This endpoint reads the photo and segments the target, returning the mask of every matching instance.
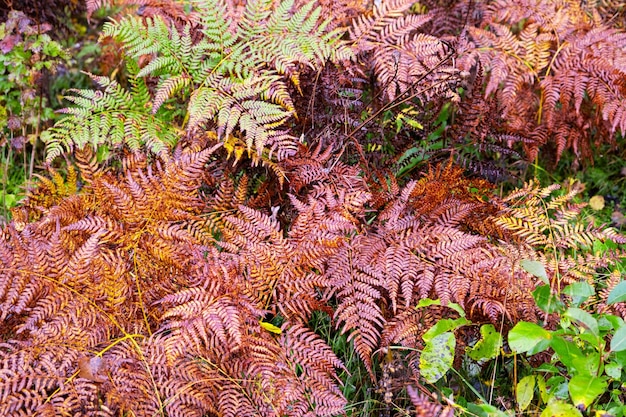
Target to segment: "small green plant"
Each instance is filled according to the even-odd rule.
[[[487,369],[485,364],[502,359],[508,374],[513,378],[520,375],[514,384],[515,402],[514,408],[502,410],[487,402],[471,385],[493,383],[481,380],[486,375],[476,374],[469,381],[454,369],[455,374],[475,393],[476,400],[469,402],[463,397],[454,398],[469,415],[490,416],[506,416],[513,412],[528,415],[575,417],[594,415],[624,416],[625,402],[622,387],[626,382],[623,371],[626,366],[626,323],[618,315],[598,312],[598,305],[608,307],[626,301],[626,281],[622,281],[610,290],[605,289],[597,294],[595,288],[588,281],[579,281],[566,286],[560,294],[553,294],[548,285],[539,286],[533,293],[537,306],[557,320],[558,324],[552,331],[536,323],[521,321],[508,332],[508,346],[513,353],[503,353],[503,336],[491,323],[480,326],[480,338],[461,353],[466,369],[478,366]],[[478,325],[464,318],[464,311],[457,306],[449,305],[461,313],[458,319],[441,319],[423,335],[425,346],[421,353],[419,365],[422,377],[429,383],[438,383],[453,370],[453,362],[456,352],[456,331]],[[524,358],[539,355],[548,360],[534,367]],[[617,271],[612,278],[619,280]],[[495,394],[502,393],[500,388]]]
[[[622,371],[626,365],[626,325],[619,315],[597,312],[597,304],[590,304],[596,295],[596,289],[585,280],[567,285],[560,295],[552,294],[548,286],[538,287],[534,294],[537,304],[544,311],[558,316],[558,326],[552,331],[534,323],[520,322],[510,332],[508,337],[509,345],[514,352],[526,354],[530,356],[544,352],[551,353],[550,361],[537,367],[526,367],[527,374],[517,383],[516,398],[518,411],[527,412],[541,412],[541,416],[583,416],[582,412],[599,415],[624,416],[624,398],[620,391],[626,380]],[[611,306],[626,300],[626,282],[622,281],[611,290],[602,304]]]
[[[21,188],[25,181],[32,177],[36,156],[36,149],[39,133],[47,123],[55,118],[54,110],[49,105],[45,85],[47,76],[55,73],[58,65],[68,60],[68,55],[57,41],[53,41],[46,32],[52,28],[44,24],[36,25],[20,11],[11,11],[6,21],[0,24],[0,145],[3,151],[0,159],[2,163],[2,217],[7,218],[7,209],[13,207],[21,197]],[[25,152],[30,152],[28,158]]]
[[[398,158],[394,167],[394,171],[397,178],[401,178],[407,175],[414,170],[428,162],[434,153],[442,150],[445,147],[443,134],[447,126],[451,107],[450,103],[446,103],[441,109],[434,122],[430,132],[427,136],[416,141],[413,146],[402,153]],[[415,107],[410,106],[399,113],[395,120],[396,125],[398,130],[406,124],[411,128],[416,130],[424,128],[414,118]]]

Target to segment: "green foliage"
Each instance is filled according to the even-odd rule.
[[[394,167],[395,175],[399,178],[407,175],[412,171],[425,164],[429,161],[433,154],[444,149],[444,143],[443,134],[447,126],[447,122],[450,115],[450,103],[444,105],[435,119],[430,132],[426,137],[419,140],[415,144],[405,151],[398,157]],[[414,107],[407,107],[400,112],[396,117],[396,132],[406,124],[414,129],[422,129],[421,124],[417,125],[418,121],[414,119],[416,111]]]
[[[468,352],[469,357],[476,361],[495,359],[500,353],[503,343],[502,337],[492,324],[481,325],[480,330],[481,338]]]
[[[586,282],[576,282],[562,290],[564,294],[577,294],[577,298],[568,298],[569,302],[561,307],[557,313],[560,319],[558,327],[554,330],[547,330],[533,323],[519,322],[509,333],[508,338],[511,349],[516,353],[538,354],[550,349],[554,352],[550,362],[536,368],[528,367],[529,375],[520,380],[517,390],[518,408],[523,411],[532,407],[543,411],[541,416],[549,416],[557,410],[567,416],[576,416],[581,415],[579,410],[614,415],[622,415],[623,401],[619,397],[614,395],[614,390],[626,382],[622,370],[626,363],[626,326],[622,318],[612,314],[598,313],[592,304],[587,303],[595,294],[593,287]],[[611,303],[618,299],[623,291],[623,287],[615,287],[611,294]]]
[[[2,189],[2,199],[0,203],[2,207],[2,216],[0,219],[0,223],[8,219],[10,214],[8,210],[16,206],[22,197],[23,191],[22,187],[27,179],[27,174],[25,171],[27,164],[24,159],[19,157],[10,146],[6,145],[2,147],[2,154],[0,158]]]
[[[551,330],[535,323],[520,321],[508,333],[508,346],[513,353],[501,354],[502,336],[492,325],[483,325],[480,329],[480,337],[473,346],[466,351],[465,363],[476,361],[483,364],[487,361],[518,361],[518,368],[521,376],[515,387],[515,409],[520,412],[547,417],[555,415],[571,417],[584,415],[580,411],[585,411],[589,415],[600,415],[623,416],[624,403],[620,389],[626,381],[624,370],[626,366],[626,324],[622,318],[613,314],[599,313],[596,304],[590,302],[597,298],[595,288],[584,280],[566,286],[561,293],[565,302],[557,309],[548,310],[556,314],[558,326]],[[442,319],[424,335],[425,347],[421,354],[420,367],[423,376],[428,382],[435,383],[452,370],[452,358],[461,352],[455,352],[454,333],[447,331],[461,328],[449,319]],[[509,415],[483,403],[480,395],[477,402],[470,402],[464,407],[468,412],[480,415]],[[611,290],[606,300],[608,305],[619,303],[626,297],[626,288],[623,281]],[[527,361],[518,359],[522,356],[544,355],[551,351],[548,362],[533,366]],[[600,289],[605,285],[601,280],[596,284]],[[466,321],[462,325],[471,326],[476,325]]]
[[[41,124],[52,118],[53,113],[41,88],[41,80],[46,71],[54,73],[59,64],[67,61],[69,57],[67,53],[58,42],[52,40],[48,34],[44,33],[49,27],[38,28],[22,13],[14,11],[9,14],[8,20],[0,24],[0,92],[0,137],[6,140],[6,136],[33,135],[29,140],[34,140]]]
[[[137,150],[144,146],[154,153],[159,154],[175,144],[178,137],[170,113],[163,111],[154,115],[150,110],[150,95],[144,79],[138,77],[131,61],[128,66],[129,81],[132,90],[126,90],[115,81],[107,77],[90,75],[92,79],[102,87],[103,91],[86,90],[74,90],[75,95],[65,97],[77,106],[63,109],[62,112],[70,115],[57,122],[54,128],[43,133],[41,138],[47,145],[47,158],[49,162],[64,152],[63,146],[73,146],[80,149],[89,144],[93,149],[98,149],[126,144],[131,150]],[[71,136],[71,143],[65,142]]]
[[[284,1],[273,10],[271,0],[248,1],[242,16],[233,19],[223,0],[193,2],[201,22],[197,26],[187,22],[182,29],[158,16],[144,19],[133,15],[105,25],[102,36],[112,36],[121,43],[126,54],[132,88],[126,92],[113,79],[93,77],[105,91],[82,90],[67,98],[79,106],[64,110],[70,116],[58,123],[45,139],[48,145],[47,160],[52,160],[61,153],[62,146],[82,148],[86,144],[116,146],[124,142],[133,149],[143,145],[157,154],[175,143],[174,129],[184,129],[191,134],[212,124],[217,126],[218,139],[225,140],[235,133],[244,135],[248,152],[261,156],[266,148],[281,160],[295,151],[297,139],[281,128],[295,112],[286,77],[298,88],[301,67],[321,68],[328,59],[335,60],[350,58],[350,49],[340,41],[341,30],[325,31],[326,23],[318,23],[321,9],[312,2],[295,9],[293,0]],[[184,117],[173,120],[161,109],[180,102],[186,103]],[[155,91],[147,91],[145,81],[149,79],[157,79]],[[81,131],[77,138],[69,133],[75,130]]]
[[[7,209],[13,208],[21,198],[25,182],[32,177],[39,133],[55,115],[49,102],[46,86],[46,77],[55,74],[58,66],[68,61],[70,55],[45,32],[51,29],[49,25],[37,25],[23,13],[18,11],[11,11],[6,21],[0,24],[0,145],[2,152],[0,159],[0,175],[2,183],[1,215],[4,220],[9,217]]]

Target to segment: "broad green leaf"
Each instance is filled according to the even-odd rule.
[[[547,285],[549,285],[549,280],[544,266],[541,262],[533,260],[528,259],[524,259],[520,261],[520,265],[523,269],[531,274],[536,277],[540,279]]]
[[[502,337],[500,333],[496,331],[492,324],[482,325],[480,329],[481,338],[472,349],[468,351],[469,357],[477,361],[484,359],[493,359],[499,355],[502,344]]]
[[[458,312],[461,318],[466,316],[466,314],[463,308],[457,303],[449,302],[447,305],[447,307],[452,309]]]
[[[616,379],[620,379],[621,377],[622,369],[622,365],[619,364],[614,362],[610,362],[605,365],[605,373],[610,377]]]
[[[593,248],[593,253],[597,255],[599,255],[605,252],[607,249],[606,245],[601,241],[597,239],[595,240],[594,240],[592,248]]]
[[[549,374],[558,374],[560,373],[560,369],[556,365],[549,363],[543,363],[536,368],[534,368],[538,371],[542,373]]]
[[[599,352],[595,351],[589,352],[585,351],[583,356],[577,357],[573,357],[572,362],[571,374],[578,374],[582,375],[585,374],[590,376],[597,377],[599,372],[601,369],[601,356]]]
[[[546,384],[550,389],[549,394],[550,398],[564,400],[566,399],[569,400],[569,395],[567,383],[566,378],[560,375],[556,375],[551,377],[547,379]]]
[[[554,350],[560,361],[571,371],[577,370],[578,371],[583,371],[576,368],[574,361],[576,359],[584,358],[586,357],[574,342],[567,340],[560,336],[556,336],[551,340],[550,345]],[[585,372],[589,373],[586,365],[585,367]]]
[[[422,375],[428,382],[433,383],[437,381],[445,375],[451,367],[453,361],[456,342],[454,335],[450,332],[446,332],[436,336],[426,344],[421,354],[419,367]]]
[[[581,309],[573,307],[569,307],[563,315],[583,325],[587,329],[595,336],[599,336],[599,329],[598,322],[592,315]]]
[[[534,395],[535,381],[535,375],[530,375],[521,379],[518,383],[516,389],[516,399],[518,406],[521,411],[525,410],[530,404],[532,400]]]
[[[607,300],[607,304],[609,305],[620,302],[626,301],[626,281],[622,281],[612,289],[608,296]]]
[[[552,339],[551,333],[538,325],[533,323],[523,322],[518,322],[509,333],[508,337],[509,341],[509,345],[513,351],[520,353],[531,351],[536,346],[542,342]]]
[[[612,329],[618,329],[624,325],[625,324],[624,320],[620,317],[614,315],[608,314],[604,314],[606,315],[601,316],[601,319],[607,320],[610,324]]]
[[[591,377],[587,375],[576,375],[571,378],[568,384],[569,391],[573,404],[578,407],[582,406],[585,410],[599,396],[604,393],[608,385],[604,378],[598,377]]]
[[[584,281],[578,281],[580,282],[575,282],[567,286],[563,289],[563,294],[570,296],[574,305],[578,306],[588,299],[590,297],[595,294],[595,290],[588,282]]]
[[[621,351],[626,350],[626,325],[623,325],[616,331],[611,340],[610,347],[610,351],[617,352]]]
[[[609,250],[612,250],[617,249],[618,245],[613,241],[609,239],[602,241],[601,241],[597,239],[593,241],[593,253],[597,255],[600,255],[604,253]]]
[[[550,403],[544,410],[539,417],[582,417],[581,412],[577,408],[572,405],[559,400],[557,400]]]
[[[622,366],[623,368],[626,367],[626,350],[622,350],[624,351],[618,351],[611,353],[614,357],[614,361]]]
[[[462,317],[455,319],[441,319],[427,331],[421,336],[426,343],[430,341],[435,337],[443,333],[471,323],[470,321]]]
[[[560,298],[553,294],[549,285],[544,285],[536,288],[532,293],[538,307],[545,312],[550,313],[560,312],[564,309],[564,305]]]

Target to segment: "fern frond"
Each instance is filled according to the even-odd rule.
[[[495,94],[503,109],[503,115],[509,126],[522,135],[534,139],[534,145],[526,147],[527,155],[534,158],[539,148],[549,140],[556,142],[556,161],[560,158],[563,151],[568,148],[578,149],[578,157],[591,157],[589,128],[582,127],[591,122],[605,132],[612,143],[611,135],[626,128],[622,83],[624,68],[619,62],[626,40],[624,33],[605,26],[598,20],[594,20],[583,10],[583,6],[562,0],[554,2],[542,1],[522,1],[514,4],[505,0],[500,0],[488,6],[481,27],[470,27],[469,32],[477,48],[472,51],[489,73],[485,95]],[[596,119],[594,106],[600,111],[601,117]],[[520,28],[514,28],[519,21],[525,22]]]
[[[74,96],[66,97],[79,106],[61,110],[69,116],[62,119],[41,138],[48,146],[46,159],[51,162],[61,151],[62,147],[69,149],[82,149],[86,146],[97,148],[108,143],[116,146],[127,144],[131,149],[138,150],[142,144],[146,144],[151,151],[158,154],[165,148],[173,146],[178,139],[175,129],[165,120],[152,114],[149,110],[149,96],[131,93],[123,88],[115,81],[105,77],[90,75],[105,90],[101,91],[86,90],[76,91]],[[142,81],[136,78],[134,84],[140,92]]]
[[[373,373],[371,355],[378,343],[385,320],[379,305],[379,301],[382,297],[380,289],[383,283],[383,276],[372,269],[369,264],[373,259],[377,247],[370,247],[362,251],[358,249],[369,243],[362,238],[356,237],[351,243],[351,247],[347,246],[339,251],[336,256],[330,259],[327,273],[334,278],[332,285],[340,301],[334,316],[343,333],[349,332],[348,340],[352,340],[355,348],[370,373]]]
[[[535,246],[544,246],[556,248],[575,248],[579,246],[591,246],[595,240],[616,239],[617,242],[621,242],[625,239],[617,235],[611,228],[601,229],[597,228],[592,225],[585,226],[577,221],[577,217],[584,205],[571,203],[575,196],[581,192],[580,188],[573,187],[570,191],[559,196],[552,195],[560,187],[556,185],[541,188],[536,182],[531,181],[518,191],[512,192],[505,200],[512,204],[494,222],[522,239],[528,244]]]
[[[350,37],[354,42],[356,51],[360,53],[373,52],[373,65],[380,85],[389,100],[394,100],[396,96],[409,92],[424,100],[440,93],[458,100],[456,93],[449,88],[449,84],[454,84],[458,75],[456,69],[442,65],[449,57],[450,52],[446,43],[433,36],[416,32],[432,18],[428,15],[406,14],[413,2],[403,0],[384,1],[375,7],[372,15],[363,15],[354,21],[349,31]],[[420,91],[414,90],[417,81],[426,77],[423,84],[430,86]]]
[[[454,417],[454,408],[436,403],[431,399],[417,391],[417,389],[412,386],[408,386],[407,391],[412,403],[415,408],[415,417],[427,417],[431,416],[436,417]]]

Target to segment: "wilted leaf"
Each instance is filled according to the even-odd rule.
[[[95,356],[91,358],[85,357],[87,356],[78,357],[79,377],[87,379],[97,383],[103,383],[108,379],[105,374],[106,370],[106,362],[103,358],[99,356]]]
[[[594,195],[589,201],[589,205],[592,209],[597,211],[602,210],[605,206],[605,200],[603,196],[599,195]]]
[[[454,357],[454,351],[456,344],[456,340],[454,336],[451,332],[446,332],[438,335],[428,342],[421,354],[419,367],[422,375],[428,382],[434,383],[446,374],[452,365]]]

